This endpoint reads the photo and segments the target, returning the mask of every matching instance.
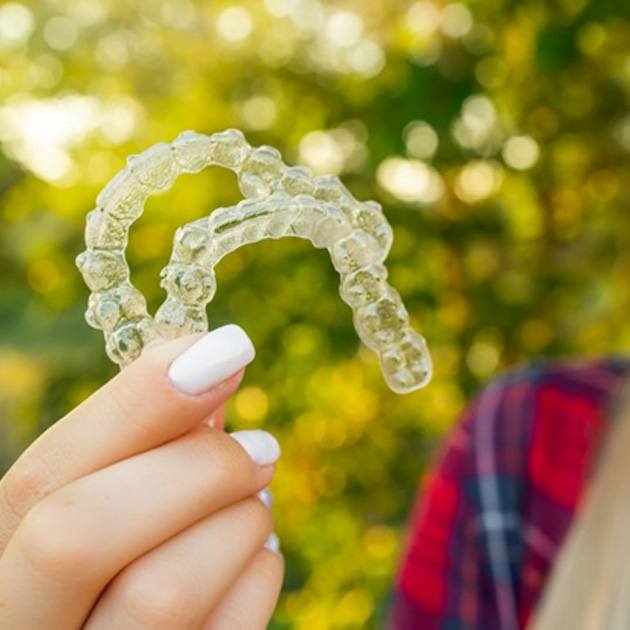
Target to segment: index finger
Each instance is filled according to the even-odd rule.
[[[141,357],[38,438],[21,456],[0,483],[0,551],[4,548],[25,514],[41,499],[69,483],[116,462],[160,445],[184,434],[222,405],[238,386],[242,378],[242,368],[254,358],[254,347],[246,334],[239,326],[227,325],[202,336],[197,335],[181,338],[148,348]]]

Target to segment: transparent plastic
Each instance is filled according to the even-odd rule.
[[[388,284],[384,263],[393,241],[392,231],[378,203],[357,201],[336,176],[313,177],[306,168],[285,166],[277,149],[265,146],[252,148],[239,130],[228,130],[208,136],[191,131],[182,132],[171,144],[161,143],[129,158],[126,166],[105,187],[96,199],[97,207],[88,214],[85,234],[87,249],[77,257],[77,264],[91,292],[86,317],[88,324],[104,332],[108,357],[123,367],[138,357],[146,343],[159,338],[168,338],[208,330],[206,307],[216,293],[215,267],[221,258],[248,243],[291,236],[310,240],[315,247],[328,249],[334,266],[341,276],[340,296],[352,308],[354,325],[361,340],[378,354],[384,378],[393,392],[406,393],[424,386],[431,379],[432,365],[425,340],[410,327],[408,314],[398,293]],[[130,225],[141,215],[148,196],[171,187],[178,174],[198,172],[212,164],[235,171],[244,200],[233,206],[216,209],[208,216],[177,229],[171,258],[161,275],[167,298],[154,317],[148,315],[145,297],[131,284],[125,253]]]

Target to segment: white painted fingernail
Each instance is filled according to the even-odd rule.
[[[255,355],[254,346],[244,330],[238,326],[230,324],[216,329],[208,333],[182,354],[172,363],[168,371],[169,377],[177,389],[184,393],[194,395],[203,393],[235,373],[253,360]]]
[[[262,466],[275,463],[279,458],[281,454],[280,445],[274,436],[267,432],[262,430],[244,430],[231,433],[231,437],[237,441],[243,447],[254,462]]]
[[[265,543],[264,547],[273,552],[278,552],[280,548],[280,542],[278,537],[275,533],[271,533]]]
[[[268,488],[264,488],[256,494],[260,500],[267,508],[271,509],[273,505],[273,498],[271,492]]]

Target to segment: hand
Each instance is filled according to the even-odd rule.
[[[253,346],[243,331],[235,326],[225,326],[207,335],[178,339],[153,347],[33,443],[0,482],[0,626],[1,630],[154,629],[255,630],[265,628],[274,608],[282,581],[283,561],[271,534],[273,526],[271,512],[256,495],[270,483],[280,448],[274,438],[264,431],[222,432],[222,407],[241,382],[244,365],[254,358]]]

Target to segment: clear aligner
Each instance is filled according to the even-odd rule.
[[[137,358],[146,344],[153,340],[208,330],[206,307],[216,293],[215,267],[221,258],[248,243],[291,236],[309,239],[315,247],[328,249],[333,264],[341,277],[340,296],[353,310],[353,323],[362,341],[378,354],[383,375],[392,391],[405,394],[427,384],[433,368],[425,340],[410,327],[408,314],[398,293],[387,282],[387,268],[383,265],[393,242],[392,230],[377,202],[358,202],[336,176],[313,177],[306,168],[285,166],[277,149],[265,146],[252,148],[239,130],[228,130],[208,136],[191,131],[182,132],[171,144],[161,143],[127,159],[127,165],[105,187],[97,197],[96,208],[88,214],[85,235],[87,248],[76,261],[91,292],[85,320],[93,327],[104,331],[108,356],[122,367]],[[171,259],[160,275],[167,297],[153,319],[148,313],[145,297],[132,285],[125,254],[130,226],[142,213],[148,196],[170,188],[180,173],[197,173],[211,164],[235,171],[244,198],[238,205],[216,209],[208,216],[180,227],[175,235]]]

